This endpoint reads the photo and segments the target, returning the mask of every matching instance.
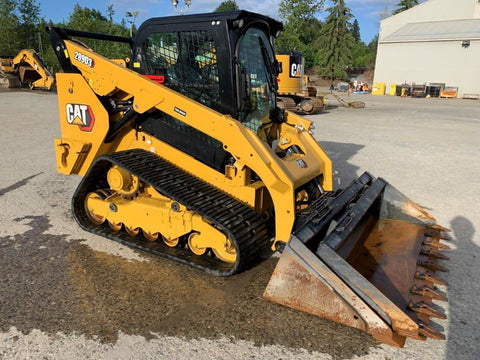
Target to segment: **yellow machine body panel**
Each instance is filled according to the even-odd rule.
[[[1,70],[5,73],[12,73],[15,71],[13,61],[13,57],[0,57],[0,70]]]
[[[60,90],[62,95],[58,97],[58,105],[60,117],[60,125],[62,138],[56,140],[57,168],[59,172],[67,174],[75,174],[84,175],[88,168],[95,158],[101,154],[101,148],[109,127],[109,117],[103,106],[95,95],[86,81],[80,74],[71,74],[59,73],[57,76],[57,86]]]
[[[104,140],[108,131],[110,119],[96,95],[107,95],[117,91],[124,98],[134,97],[133,105],[136,112],[143,113],[154,107],[218,140],[235,156],[235,169],[227,176],[207,170],[197,162],[192,161],[193,168],[185,169],[235,197],[240,193],[243,201],[251,205],[256,204],[255,195],[260,184],[249,185],[243,192],[229,184],[243,184],[244,171],[247,167],[258,174],[269,193],[276,210],[276,217],[282,217],[282,221],[276,221],[276,241],[288,242],[295,218],[295,205],[293,195],[295,188],[313,178],[320,177],[324,191],[329,191],[333,189],[331,160],[309,132],[311,122],[291,113],[287,113],[286,121],[275,128],[279,136],[278,147],[297,145],[303,150],[304,154],[293,154],[282,159],[277,156],[269,145],[263,141],[252,131],[230,116],[221,114],[139,74],[113,62],[71,41],[65,41],[68,53],[74,65],[81,69],[83,76],[78,74],[59,74],[57,85],[61,122],[62,138],[57,141],[57,147],[68,148],[68,138],[90,147],[86,156],[83,152],[70,152],[65,156],[57,150],[57,165],[58,169],[77,168],[79,175],[84,175],[94,160],[101,154],[133,148],[142,148],[156,153],[169,145],[150,139],[150,144],[133,130],[105,145]],[[170,151],[161,153],[165,159],[182,166],[183,162],[179,161],[178,152]],[[93,60],[95,64],[93,68],[75,58],[76,53]],[[64,162],[77,165],[63,166]]]
[[[304,75],[304,64],[291,63],[290,58],[290,54],[277,54],[276,56],[277,60],[282,64],[282,71],[278,77],[279,93],[282,94],[286,93],[297,94],[308,94],[305,82]]]
[[[294,51],[286,53],[284,52],[276,54],[276,58],[280,65],[281,70],[278,75],[277,79],[279,98],[279,105],[288,110],[301,114],[311,114],[320,112],[325,108],[326,101],[323,96],[317,96],[317,92],[316,88],[308,86],[308,77],[305,73],[304,59],[301,53]]]

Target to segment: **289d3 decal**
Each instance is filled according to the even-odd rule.
[[[94,60],[86,55],[83,54],[77,51],[75,51],[74,55],[74,59],[79,62],[84,64],[92,68],[94,67]]]

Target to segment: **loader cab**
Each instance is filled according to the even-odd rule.
[[[273,49],[273,38],[282,30],[282,24],[267,17],[245,11],[228,12],[154,18],[143,23],[138,30],[133,45],[133,60],[130,65],[132,69],[189,97],[207,106],[224,114],[228,114],[253,128],[263,118],[267,117],[276,106],[276,77],[277,67]]]
[[[274,56],[273,39],[282,29],[282,24],[265,16],[244,11],[201,14],[156,18],[149,19],[140,26],[133,42],[131,68],[135,71],[223,114],[230,115],[255,132],[265,123],[270,123],[277,114],[276,110],[276,80],[278,67]],[[177,119],[160,111],[155,111],[136,118],[136,126],[141,126],[142,130],[154,136],[222,173],[232,156],[225,150],[222,143]]]

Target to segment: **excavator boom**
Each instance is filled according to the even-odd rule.
[[[0,55],[0,72],[1,86],[10,88],[27,87],[33,89],[40,89],[49,91],[53,89],[55,85],[55,78],[50,72],[37,52],[32,49],[24,49],[14,56],[4,56]]]
[[[47,68],[43,61],[34,49],[23,49],[13,58],[13,65],[22,85],[27,85],[32,89],[51,90],[55,84],[55,79],[54,77]]]

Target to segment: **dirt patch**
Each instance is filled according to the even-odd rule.
[[[13,326],[22,331],[27,332],[33,329],[41,329],[49,333],[54,333],[75,326],[76,316],[70,295],[74,291],[69,277],[66,259],[72,248],[72,244],[65,241],[66,235],[56,235],[44,234],[50,228],[49,219],[45,216],[33,216],[14,220],[20,222],[25,222],[31,229],[22,234],[18,234],[12,237],[0,237],[0,295],[0,330],[5,332]]]
[[[271,303],[263,300],[262,293],[276,264],[276,259],[271,259],[244,273],[228,278],[219,278],[168,260],[145,255],[146,261],[132,261],[116,256],[94,251],[79,241],[67,242],[64,236],[45,234],[49,227],[47,217],[24,218],[32,228],[24,234],[0,239],[0,276],[8,281],[0,282],[0,293],[5,294],[0,301],[0,330],[6,331],[13,326],[25,333],[38,329],[53,335],[58,332],[83,334],[87,337],[113,343],[117,341],[119,330],[127,334],[140,335],[150,339],[165,335],[195,339],[216,339],[223,338],[248,340],[258,345],[274,344],[296,349],[314,350],[328,353],[335,357],[345,358],[368,354],[369,348],[378,345],[371,337],[359,331]]]

